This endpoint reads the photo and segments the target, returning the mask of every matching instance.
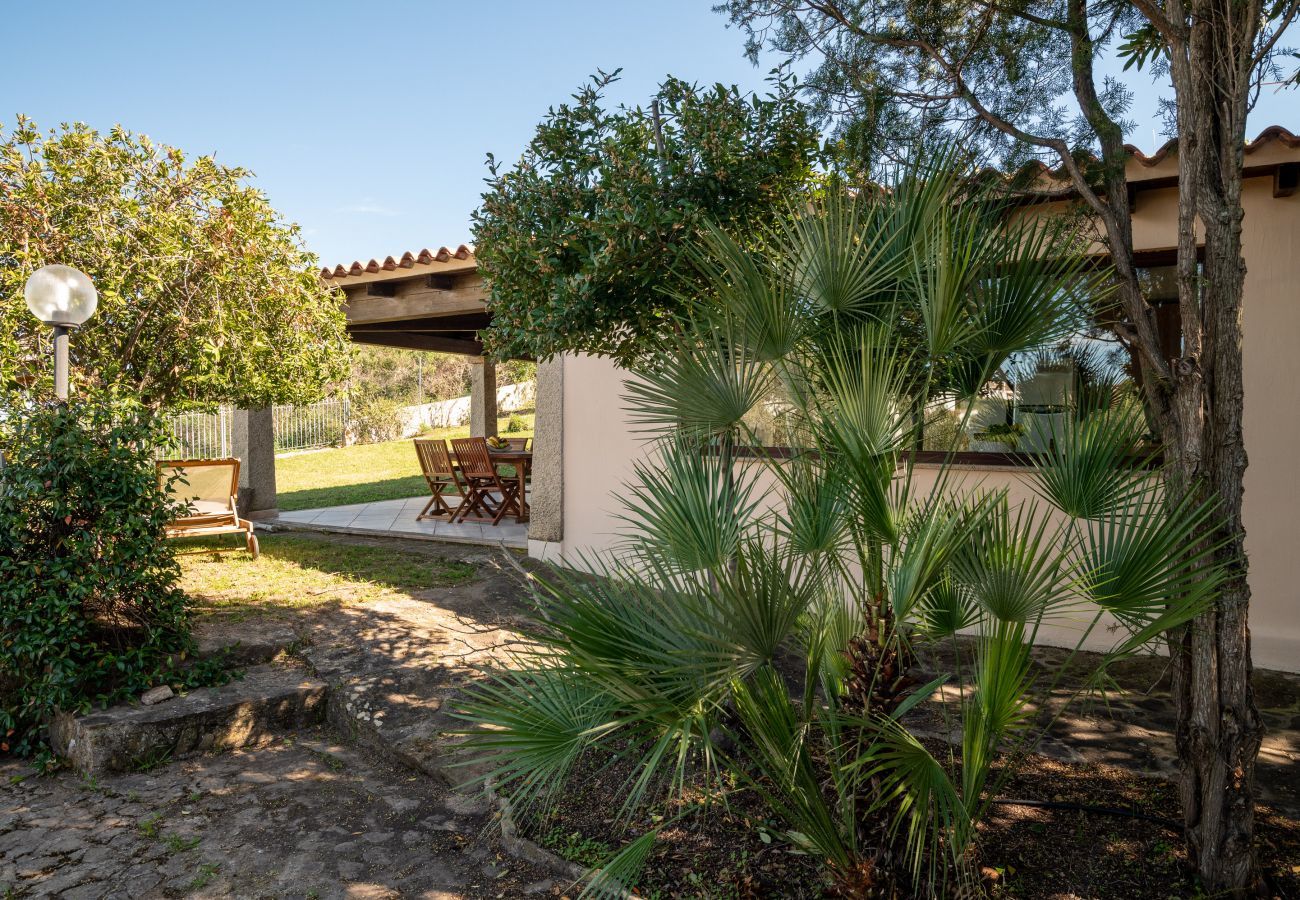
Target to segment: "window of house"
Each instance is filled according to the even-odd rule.
[[[1068,418],[1113,403],[1140,403],[1141,366],[1109,326],[1097,321],[1060,345],[1013,357],[974,400],[938,397],[931,401],[918,428],[917,448],[924,458],[938,459],[955,450],[969,462],[1014,463],[1023,455],[1045,452]],[[1176,272],[1174,265],[1160,264],[1138,270],[1147,301],[1155,308],[1157,325],[1167,359],[1181,355]],[[789,428],[789,406],[778,397],[772,397],[746,418],[755,444],[777,451],[798,443]]]

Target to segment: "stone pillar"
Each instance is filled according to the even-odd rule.
[[[534,432],[530,522],[528,535],[530,541],[557,543],[563,539],[563,449],[564,433],[563,358],[558,356],[538,364],[536,378],[535,428]]]
[[[470,409],[470,436],[491,437],[497,435],[497,392],[495,364],[490,360],[480,357],[472,358],[471,374]]]
[[[274,518],[278,513],[276,491],[273,413],[271,407],[254,410],[235,409],[232,425],[232,455],[240,459],[239,492],[238,508],[241,516],[252,519]]]

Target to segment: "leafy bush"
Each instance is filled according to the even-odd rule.
[[[522,432],[527,429],[527,424],[525,420],[517,414],[512,414],[508,420],[504,432],[513,434]]]
[[[785,199],[801,194],[809,184],[820,143],[792,78],[776,79],[768,96],[745,97],[736,87],[694,85],[669,77],[652,98],[659,108],[658,127],[651,105],[608,109],[603,95],[618,73],[597,75],[568,102],[549,110],[514,169],[504,170],[489,156],[490,177],[473,225],[478,264],[491,290],[492,326],[482,336],[492,357],[544,359],[564,350],[615,355],[626,362],[664,333],[664,317],[681,313],[686,306],[663,288],[696,281],[687,251],[690,236],[707,220],[735,228],[769,221]]]
[[[380,397],[367,397],[356,401],[352,404],[350,425],[355,441],[361,443],[376,443],[399,439],[402,435],[404,423],[403,412],[404,405],[397,401]]]
[[[57,709],[82,709],[134,695],[156,683],[192,645],[185,594],[177,586],[179,567],[162,533],[173,506],[158,486],[154,452],[165,434],[161,418],[134,403],[102,398],[67,405],[42,403],[11,411],[1,424],[5,466],[0,474],[0,630],[0,750],[32,751],[38,746],[41,727]]]
[[[99,295],[98,312],[79,333],[71,348],[74,375],[86,384],[126,386],[151,405],[178,407],[230,403],[249,410],[275,403],[308,404],[346,373],[347,341],[342,292],[319,279],[315,258],[302,247],[300,230],[276,213],[247,170],[222,165],[212,156],[189,158],[181,151],[117,127],[102,133],[78,122],[45,132],[21,115],[10,129],[0,128],[0,354],[0,393],[31,381],[48,390],[48,330],[31,327],[22,287],[30,272],[51,261],[76,266],[92,278]]]

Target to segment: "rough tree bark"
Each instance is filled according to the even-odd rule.
[[[1260,16],[1257,5],[1226,0],[1193,0],[1185,20],[1189,24],[1170,66],[1179,104],[1180,235],[1179,254],[1180,309],[1184,318],[1184,349],[1173,370],[1172,403],[1161,424],[1176,492],[1202,491],[1218,502],[1221,525],[1212,537],[1229,575],[1216,606],[1173,638],[1173,692],[1178,711],[1177,741],[1181,770],[1180,791],[1190,855],[1207,889],[1241,894],[1253,888],[1256,872],[1253,851],[1255,761],[1263,735],[1251,683],[1252,670],[1248,621],[1249,592],[1242,517],[1243,479],[1247,464],[1242,423],[1243,401],[1242,319],[1245,267],[1242,255],[1242,171],[1246,121]],[[1194,227],[1199,221],[1204,233],[1204,256],[1198,279]],[[1169,10],[1184,22],[1176,3]]]
[[[1260,5],[1229,0],[1194,0],[1190,10],[1179,0],[1169,0],[1164,9],[1136,0],[1168,45],[1178,115],[1179,216],[1177,265],[1183,344],[1178,359],[1165,359],[1151,310],[1138,285],[1124,163],[1127,156],[1118,127],[1097,100],[1087,0],[1067,0],[1076,99],[1099,139],[1103,174],[1099,191],[1061,155],[1076,187],[1095,212],[1111,252],[1126,320],[1121,337],[1142,361],[1144,399],[1164,442],[1173,500],[1192,492],[1218,501],[1221,523],[1204,538],[1217,546],[1229,576],[1214,607],[1171,639],[1184,823],[1191,858],[1205,886],[1215,893],[1243,894],[1255,886],[1253,785],[1262,730],[1252,690],[1242,499],[1246,457],[1243,432],[1242,306],[1245,270],[1241,244],[1243,151],[1251,82],[1259,62]]]
[[[1245,268],[1241,247],[1243,150],[1252,78],[1258,66],[1259,4],[1229,0],[1196,0],[1192,10],[1173,0],[1164,9],[1136,2],[1152,18],[1171,51],[1171,74],[1178,104],[1179,232],[1177,261],[1183,344],[1179,359],[1166,358],[1151,309],[1138,282],[1121,128],[1104,110],[1097,95],[1088,0],[1066,0],[1066,26],[1071,36],[1074,97],[1097,135],[1101,150],[1100,185],[1072,159],[1067,149],[1048,139],[1036,140],[988,111],[958,78],[955,83],[978,113],[997,129],[1056,151],[1078,192],[1095,215],[1110,250],[1125,318],[1120,335],[1142,363],[1144,400],[1164,442],[1174,500],[1192,491],[1218,501],[1221,524],[1208,533],[1230,575],[1215,606],[1171,640],[1185,827],[1191,858],[1207,889],[1241,895],[1255,887],[1253,784],[1261,727],[1252,691],[1242,499],[1246,458],[1242,427],[1242,306]],[[1203,232],[1204,253],[1199,250],[1198,224]]]

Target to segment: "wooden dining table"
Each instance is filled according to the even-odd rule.
[[[518,485],[519,507],[519,513],[516,518],[517,522],[524,523],[529,521],[529,507],[526,494],[527,478],[533,455],[532,451],[511,449],[495,450],[489,448],[490,457],[497,465],[511,465],[515,470],[515,475]]]

